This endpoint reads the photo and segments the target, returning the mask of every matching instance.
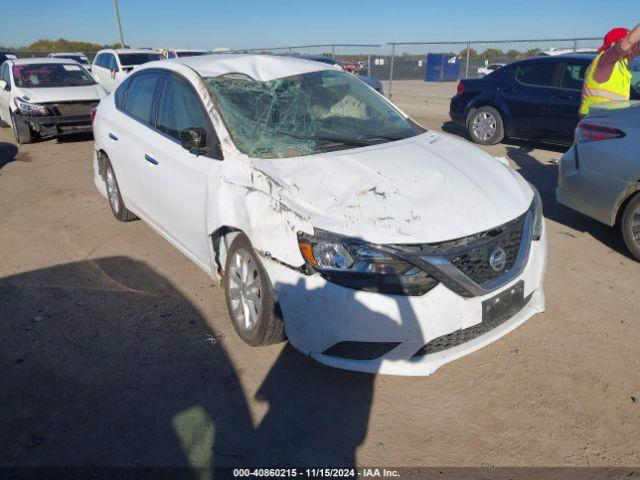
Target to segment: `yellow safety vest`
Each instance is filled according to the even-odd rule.
[[[603,54],[602,52],[592,63],[586,72],[581,105],[579,111],[580,115],[587,115],[593,105],[603,102],[620,101],[630,100],[630,95],[631,81],[632,75],[628,67],[628,62],[627,57],[615,63],[615,65],[609,80],[603,83],[598,83],[595,79],[595,73]]]

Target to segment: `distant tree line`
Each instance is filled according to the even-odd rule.
[[[56,40],[40,39],[27,46],[17,47],[0,47],[1,48],[6,50],[32,52],[92,52],[107,48],[120,48],[120,44],[104,45],[88,42],[74,41],[61,38]]]

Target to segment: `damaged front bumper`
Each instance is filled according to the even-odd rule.
[[[30,128],[42,138],[50,138],[68,134],[87,132],[91,132],[92,128],[89,115],[76,115],[72,116],[52,115],[32,115],[15,113],[14,116],[22,119],[27,122]]]
[[[422,296],[390,295],[353,290],[330,282],[317,275],[306,275],[267,258],[261,258],[277,294],[289,340],[296,349],[324,364],[339,368],[364,372],[401,375],[430,375],[441,366],[481,348],[505,335],[545,308],[543,281],[547,259],[546,231],[539,240],[532,242],[529,258],[521,273],[507,284],[486,295],[464,298],[442,284]],[[483,329],[483,304],[504,292],[512,291],[521,287],[525,303],[507,318]],[[437,348],[433,348],[433,341],[448,338],[445,348],[438,342]]]

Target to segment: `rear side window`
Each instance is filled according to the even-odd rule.
[[[175,75],[168,75],[164,84],[160,98],[158,109],[158,115],[156,124],[156,128],[179,141],[180,139],[180,132],[189,128],[204,128],[207,134],[210,134],[210,122],[200,100],[193,89],[186,82]]]
[[[520,65],[517,70],[516,79],[520,82],[524,84],[536,86],[552,86],[553,83],[556,64],[551,62],[546,62],[542,63],[539,63]]]
[[[562,65],[561,87],[567,89],[578,90],[582,90],[587,69],[589,65],[582,63],[567,63]]]
[[[114,94],[114,100],[117,108],[123,111],[124,107],[124,100],[126,96],[127,89],[130,83],[132,77],[127,77],[117,88]]]
[[[151,124],[155,94],[160,76],[158,72],[150,72],[148,73],[142,73],[131,77],[126,93],[124,104],[124,111],[131,116],[136,119],[147,124]]]

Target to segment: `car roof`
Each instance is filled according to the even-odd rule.
[[[63,64],[78,63],[73,60],[69,59],[59,58],[44,57],[40,58],[25,58],[10,60],[16,65],[44,64]]]
[[[105,49],[101,50],[96,54],[108,52],[108,53],[112,53],[114,52],[118,54],[131,53],[153,53],[158,54],[162,54],[156,50],[150,49],[135,49],[122,48],[118,49]]]
[[[227,74],[237,74],[247,76],[259,81],[268,81],[301,74],[328,70],[343,71],[338,65],[331,65],[299,58],[270,55],[246,54],[213,54],[209,55],[165,60],[144,64],[144,68],[160,67],[175,64],[184,65],[194,70],[203,77],[215,77]]]

